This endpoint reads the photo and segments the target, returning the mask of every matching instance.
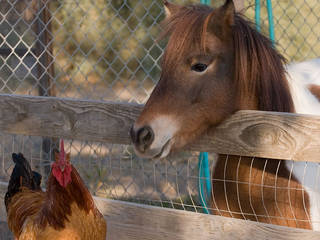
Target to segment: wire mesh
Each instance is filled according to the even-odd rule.
[[[303,0],[292,1],[292,0],[286,1],[272,1],[273,12],[275,31],[275,41],[278,49],[286,58],[290,62],[299,62],[318,57],[320,53],[320,44],[319,40],[320,34],[319,17],[318,13],[320,9],[320,2],[316,0],[307,1]],[[262,31],[268,36],[268,25],[266,1],[261,1],[261,17]],[[251,1],[245,1],[246,9],[245,15],[254,20],[255,11],[254,13],[254,1],[250,0]]]
[[[156,41],[160,30],[159,23],[164,17],[162,1],[158,0],[107,1],[78,0],[74,1],[50,0],[0,0],[0,93],[36,95],[144,103],[148,98],[160,75],[160,62],[165,43]],[[199,201],[197,152],[180,152],[167,159],[154,161],[138,158],[130,146],[74,141],[69,141],[67,146],[71,154],[71,158],[92,193],[98,196],[199,212],[204,212]],[[289,61],[302,61],[320,56],[320,29],[319,20],[320,2],[316,0],[309,1],[300,0],[296,1],[279,1],[273,2],[277,46]],[[11,152],[22,152],[31,162],[33,167],[46,178],[49,172],[53,149],[57,144],[57,139],[1,134],[0,141],[1,164],[0,173],[0,180],[7,182],[12,169]],[[260,221],[263,217],[272,218],[281,218],[284,214],[276,210],[273,217],[265,206],[263,215],[254,208],[256,199],[248,198],[250,210],[241,207],[242,203],[240,190],[245,186],[250,186],[244,190],[251,196],[254,189],[258,189],[262,193],[268,189],[290,189],[290,186],[278,186],[263,182],[255,183],[250,179],[254,163],[252,159],[248,179],[241,181],[238,163],[235,179],[228,179],[225,175],[211,181],[221,182],[224,189],[235,183],[237,208],[233,209],[228,200],[225,207],[219,206],[214,197],[210,210],[219,215],[227,215]],[[245,1],[246,15],[254,20],[254,0]],[[264,1],[262,1],[262,26],[267,25],[267,15]],[[216,160],[214,155],[209,155],[213,173]],[[319,194],[319,174],[317,174],[315,189],[315,193]],[[212,3],[217,6],[224,2],[220,0]],[[230,196],[225,189],[224,196],[227,200]],[[223,173],[228,171],[226,162]],[[180,4],[185,1],[173,1]]]

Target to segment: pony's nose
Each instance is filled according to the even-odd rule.
[[[136,130],[132,127],[130,131],[130,133],[132,141],[139,150],[139,151],[143,152],[147,149],[149,148],[149,147],[152,143],[154,139],[154,133],[150,126],[145,126]]]

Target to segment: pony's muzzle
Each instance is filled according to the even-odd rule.
[[[144,117],[144,119],[140,118],[133,126],[130,131],[130,133],[135,152],[139,156],[145,158],[164,158],[170,153],[171,149],[175,142],[174,137],[176,133],[179,128],[179,125],[174,117],[166,115],[156,116],[149,120]]]
[[[133,143],[139,152],[144,153],[151,145],[154,140],[154,133],[151,127],[147,126],[143,126],[143,127],[136,129],[134,129],[134,127],[131,128],[130,133],[131,139]]]

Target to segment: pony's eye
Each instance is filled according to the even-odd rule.
[[[191,70],[194,71],[198,72],[202,72],[206,70],[208,66],[205,64],[201,63],[197,63],[193,65],[192,64]]]

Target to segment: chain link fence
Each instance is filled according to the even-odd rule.
[[[311,59],[320,57],[320,25],[319,23],[320,17],[318,13],[320,10],[320,0],[281,0],[279,1],[272,1],[275,30],[275,34],[276,46],[281,53],[285,56],[289,63],[292,62],[300,62]],[[266,1],[261,1],[261,17],[262,29],[265,34],[268,35],[268,25]],[[245,13],[250,19],[254,19],[254,0],[246,1],[245,0],[247,9]]]
[[[66,0],[0,0],[0,93],[64,97],[74,98],[144,103],[148,98],[160,75],[160,61],[165,43],[156,41],[160,30],[159,23],[164,17],[162,0],[134,0],[130,1],[116,0]],[[104,197],[202,212],[198,197],[198,154],[193,152],[184,152],[178,153],[167,159],[154,161],[139,158],[135,155],[131,146],[74,141],[67,141],[67,150],[71,151],[71,158],[93,194]],[[273,2],[275,29],[277,46],[289,61],[301,61],[320,56],[320,27],[319,22],[320,0],[282,0]],[[45,180],[48,174],[52,157],[52,149],[57,146],[57,139],[0,134],[0,180],[6,182],[9,178],[12,169],[11,152],[22,152],[31,162],[33,168],[43,174]],[[254,20],[254,0],[245,1],[244,14]],[[263,26],[267,26],[267,15],[263,1],[261,14]],[[224,1],[220,0],[211,4],[218,6]],[[5,220],[4,216],[0,216],[0,221]],[[178,0],[171,2],[184,3]]]

